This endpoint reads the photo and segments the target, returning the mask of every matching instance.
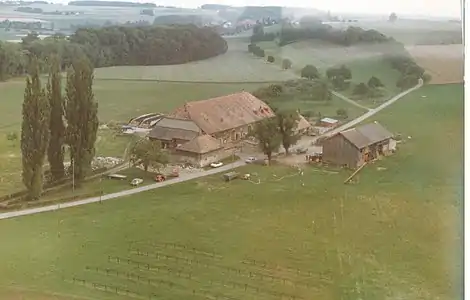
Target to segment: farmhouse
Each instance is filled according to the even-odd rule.
[[[272,110],[263,102],[249,93],[245,92],[238,93],[211,99],[186,103],[167,116],[163,117],[155,123],[147,138],[161,141],[164,147],[171,150],[174,158],[180,161],[187,162],[195,165],[204,166],[232,155],[253,127],[256,122],[275,116]],[[298,131],[302,132],[308,129],[310,124],[304,118],[305,122],[299,123]]]
[[[378,123],[375,122],[344,131],[332,136],[324,141],[322,153],[324,163],[325,162],[343,166],[354,169],[365,163],[375,159],[381,156],[388,155],[395,151],[396,145],[396,141],[392,139],[393,135]]]
[[[225,148],[233,146],[244,139],[255,123],[267,118],[276,116],[269,106],[259,99],[247,92],[241,92],[233,94],[215,98],[187,103],[175,110],[169,117],[180,119],[191,120],[198,126],[203,133],[209,135],[218,140]]]

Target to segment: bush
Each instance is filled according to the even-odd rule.
[[[353,94],[356,95],[365,95],[369,93],[369,89],[367,85],[364,83],[359,83],[361,84],[356,85],[353,91]]]
[[[18,134],[15,132],[11,132],[7,134],[7,140],[10,141],[17,141],[18,139]]]
[[[276,59],[272,56],[268,56],[267,61],[271,63],[273,63],[275,60]]]
[[[422,78],[425,84],[429,83],[432,80],[432,76],[428,73],[424,73]]]
[[[346,109],[342,108],[341,108],[336,111],[337,117],[341,118],[342,119],[347,119],[348,117],[348,113]]]
[[[282,68],[286,70],[291,68],[292,66],[292,62],[288,59],[284,59],[282,62]]]
[[[369,79],[367,86],[368,84],[368,87],[375,89],[374,88],[382,87],[384,86],[382,82],[377,77],[373,76]]]

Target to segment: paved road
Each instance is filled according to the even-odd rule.
[[[313,137],[312,139],[304,140],[293,147],[294,151],[296,148],[312,146],[310,145],[313,143],[320,138],[328,137],[345,130],[358,124],[369,118],[377,113],[395,102],[408,94],[418,89],[423,86],[423,82],[420,78],[420,82],[416,86],[401,93],[395,96],[374,109],[370,109],[369,111],[355,119],[334,129],[323,134],[319,136]]]
[[[232,164],[228,164],[222,167],[192,174],[186,174],[174,179],[162,182],[139,187],[123,191],[105,195],[101,197],[94,197],[86,199],[60,204],[22,210],[3,213],[0,214],[0,220],[5,219],[28,215],[37,214],[37,213],[54,211],[60,209],[77,206],[109,200],[121,197],[132,195],[143,192],[178,183],[198,178],[223,172],[245,165],[245,161],[238,161]]]
[[[245,165],[244,159],[242,160],[216,169],[212,169],[207,171],[184,175],[178,178],[159,183],[156,183],[132,189],[96,197],[70,202],[42,207],[4,213],[0,213],[0,220],[45,212],[92,203],[94,203],[131,195],[186,181],[198,178],[223,172]],[[311,143],[322,137],[327,137],[349,128],[363,121],[377,113],[411,92],[420,88],[423,84],[421,79],[418,85],[397,95],[376,108],[372,109],[355,119],[335,129],[324,134],[302,142],[297,144],[293,149],[301,147],[307,147],[311,145]]]

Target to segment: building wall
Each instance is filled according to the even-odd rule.
[[[331,138],[324,141],[323,144],[323,150],[322,157],[323,161],[329,163],[342,166],[345,165],[350,168],[354,169],[361,165],[363,161],[362,152],[353,145],[342,136],[340,135],[336,135]]]
[[[224,149],[218,150],[203,154],[199,154],[176,150],[173,154],[171,159],[175,162],[184,163],[188,163],[195,166],[202,167],[208,166],[212,163],[217,162],[233,155],[235,151]]]
[[[216,133],[212,135],[215,138],[219,140],[224,147],[228,146],[231,144],[240,142],[245,139],[247,134],[248,134],[250,126],[252,127],[255,126],[251,124],[247,125],[232,129],[221,132]]]

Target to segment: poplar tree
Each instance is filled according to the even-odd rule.
[[[91,163],[95,153],[95,143],[97,138],[98,122],[98,118],[97,114],[98,108],[92,89],[93,77],[93,70],[89,62],[85,58],[81,58],[73,62],[72,68],[68,70],[66,89],[66,116],[67,124],[66,137],[70,152],[71,164],[74,179],[79,183],[83,180],[91,168]]]
[[[22,161],[22,180],[28,192],[28,200],[37,200],[40,196],[42,192],[43,180],[43,167],[47,148],[49,141],[49,128],[50,110],[49,103],[46,97],[45,92],[41,85],[39,77],[38,62],[36,58],[32,56],[31,61],[29,75],[26,79],[26,85],[22,110],[23,119],[22,122],[21,143]]]
[[[47,87],[47,96],[51,111],[49,127],[50,133],[50,139],[47,153],[52,177],[53,180],[59,180],[63,178],[65,173],[64,166],[64,150],[63,150],[65,134],[65,129],[63,117],[64,117],[64,103],[61,88],[62,90],[61,83],[60,64],[57,56],[52,56],[51,65]]]

